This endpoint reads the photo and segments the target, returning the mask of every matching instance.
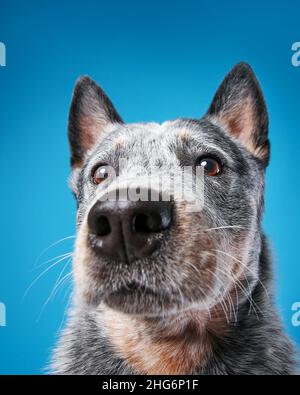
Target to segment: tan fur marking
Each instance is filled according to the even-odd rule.
[[[124,138],[120,136],[120,137],[117,138],[115,142],[115,144],[116,148],[120,147],[124,147],[125,146],[125,142]]]
[[[269,147],[267,146],[263,146],[256,148],[256,149],[254,153],[255,156],[261,158],[263,160],[267,160],[269,157],[270,152],[269,151]]]
[[[73,163],[72,164],[72,168],[74,169],[81,168],[83,165],[83,160],[79,160],[81,161],[77,161]]]
[[[177,134],[177,137],[183,141],[187,141],[187,140],[191,139],[192,135],[191,132],[185,129],[182,129],[184,130],[180,130]]]
[[[120,313],[103,306],[104,322],[108,337],[111,341],[120,357],[124,359],[134,368],[136,372],[143,374],[164,374],[168,375],[185,374],[191,374],[197,368],[206,362],[211,352],[212,347],[210,339],[210,333],[221,336],[225,329],[223,317],[218,314],[215,316],[213,322],[209,322],[208,314],[204,312],[192,311],[181,313],[174,317],[167,320],[169,321],[164,327],[158,322],[151,322],[145,319]]]

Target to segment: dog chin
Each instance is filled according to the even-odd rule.
[[[157,294],[149,289],[143,287],[138,289],[122,288],[120,290],[109,293],[103,299],[104,303],[110,308],[121,312],[125,314],[134,315],[140,315],[152,317],[167,315],[172,312],[176,311],[179,307],[179,302],[173,299],[167,294]]]

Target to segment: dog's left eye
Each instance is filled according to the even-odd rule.
[[[216,159],[208,157],[204,157],[204,158],[199,159],[197,165],[201,166],[204,168],[205,174],[207,174],[209,176],[215,176],[219,174],[221,170],[221,166],[220,164]]]
[[[96,168],[93,172],[92,179],[94,184],[98,185],[99,184],[105,180],[110,176],[110,167],[107,165],[100,165],[100,166]]]

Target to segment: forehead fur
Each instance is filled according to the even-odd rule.
[[[245,155],[247,154],[241,145],[235,141],[219,126],[207,119],[198,120],[182,119],[164,122],[163,124],[153,123],[144,123],[117,125],[113,128],[111,127],[98,142],[88,156],[93,156],[102,151],[122,147],[130,148],[130,144],[136,151],[140,151],[141,145],[146,146],[156,143],[160,149],[164,149],[166,144],[187,142],[192,142],[209,146],[210,144],[214,148],[219,148],[225,152],[238,154],[241,150]],[[140,153],[147,156],[147,151]]]
[[[177,160],[179,165],[189,166],[199,156],[203,154],[213,154],[218,155],[232,165],[237,167],[241,173],[245,172],[249,163],[253,167],[259,167],[259,161],[253,156],[236,140],[218,125],[209,119],[204,118],[201,120],[179,119],[161,124],[155,123],[147,123],[116,125],[108,131],[104,135],[87,155],[87,163],[101,162],[109,164],[116,167],[120,158],[125,159],[129,162],[135,162],[142,166],[147,167],[151,164],[158,167],[169,166]]]

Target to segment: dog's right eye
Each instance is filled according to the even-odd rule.
[[[203,167],[206,175],[211,176],[215,176],[219,174],[221,170],[221,166],[219,162],[215,159],[211,157],[203,157],[198,159],[197,164]]]
[[[110,166],[106,165],[101,165],[94,169],[92,176],[92,180],[94,184],[98,185],[105,180],[111,175]]]

